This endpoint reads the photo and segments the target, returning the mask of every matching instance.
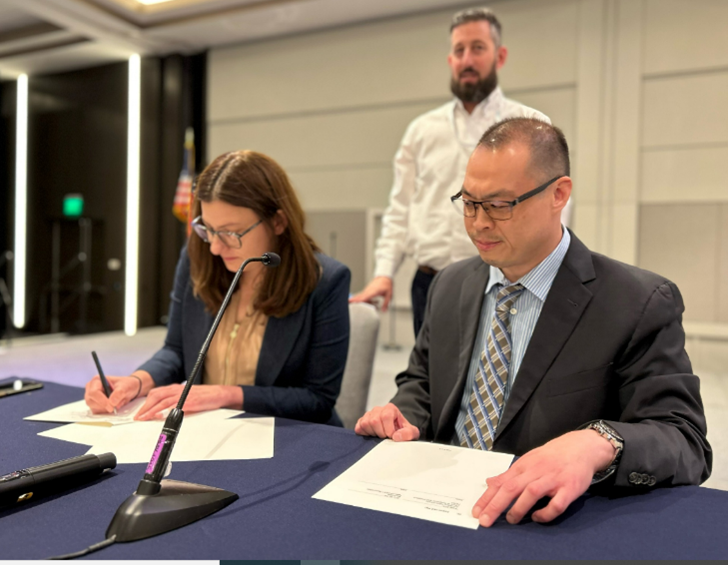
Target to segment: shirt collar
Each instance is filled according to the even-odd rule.
[[[454,100],[454,111],[463,113],[465,115],[484,114],[489,107],[500,104],[503,99],[503,94],[499,85],[488,96],[475,107],[472,114],[470,114],[466,111],[462,102],[459,98],[455,97]]]
[[[546,298],[567,251],[569,247],[571,238],[568,230],[562,227],[562,237],[560,242],[554,250],[539,264],[516,282],[521,284],[544,303]],[[511,284],[498,267],[490,266],[489,279],[485,289],[486,295],[496,285],[506,286]]]

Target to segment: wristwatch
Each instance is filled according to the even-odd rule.
[[[588,425],[585,429],[590,429],[595,431],[610,442],[616,451],[614,457],[609,465],[605,470],[599,471],[593,476],[591,485],[602,481],[613,474],[616,470],[619,464],[624,446],[624,440],[612,427],[602,420],[599,420]]]

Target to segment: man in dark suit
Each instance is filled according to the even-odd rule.
[[[591,252],[559,220],[572,190],[567,143],[560,129],[533,119],[517,118],[494,125],[485,134],[469,160],[462,191],[452,198],[463,211],[466,230],[481,256],[454,264],[437,275],[430,290],[425,318],[407,369],[397,377],[398,392],[388,405],[372,409],[357,422],[356,432],[401,441],[423,439],[521,455],[506,473],[487,480],[488,488],[472,510],[483,526],[489,526],[513,503],[505,518],[517,524],[540,498],[550,497],[549,505],[533,513],[532,520],[546,523],[559,515],[594,483],[600,488],[644,488],[682,484],[698,484],[709,477],[712,459],[697,379],[685,351],[681,318],[684,306],[677,286],[662,277]]]

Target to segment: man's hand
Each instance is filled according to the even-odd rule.
[[[390,277],[380,276],[374,278],[362,291],[349,299],[349,303],[362,302],[372,303],[374,298],[382,297],[382,301],[381,308],[383,312],[387,311],[393,292],[393,282]]]
[[[184,406],[185,413],[191,413],[224,408],[230,408],[241,409],[243,401],[243,395],[242,388],[238,386],[210,385],[193,385],[186,399]],[[175,384],[152,389],[148,394],[146,402],[139,410],[134,419],[143,421],[157,419],[165,419],[166,411],[176,406],[184,388],[184,384]]]
[[[552,499],[546,507],[533,513],[531,518],[536,522],[549,522],[563,513],[569,505],[587,490],[595,473],[608,467],[616,453],[611,443],[593,430],[581,430],[567,433],[527,453],[519,459],[503,474],[487,479],[488,489],[475,504],[472,513],[479,521],[482,526],[490,527],[512,502],[516,501],[506,515],[507,522],[517,524],[539,499],[547,496]]]
[[[418,428],[408,422],[397,407],[393,403],[389,403],[383,407],[375,407],[359,419],[355,427],[355,432],[360,435],[365,435],[376,436],[382,438],[390,438],[396,441],[407,441],[419,439],[420,433]]]

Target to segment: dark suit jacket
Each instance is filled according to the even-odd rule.
[[[628,477],[633,472],[654,476],[658,484],[697,484],[709,477],[712,461],[698,381],[685,351],[681,318],[684,306],[676,285],[659,276],[591,252],[572,234],[571,244],[549,292],[508,399],[496,435],[493,450],[521,455],[556,437],[603,418],[624,438],[625,448],[613,483],[618,486],[631,486]],[[437,275],[430,289],[424,323],[410,358],[408,369],[397,377],[398,392],[392,401],[410,422],[419,427],[424,438],[450,443],[461,402],[490,268],[478,257],[454,264]]]
[[[322,254],[316,254],[322,270],[318,284],[302,307],[296,312],[283,318],[269,318],[266,328],[256,371],[255,386],[243,386],[244,409],[249,412],[323,423],[342,425],[333,408],[339,392],[348,350],[349,334],[348,300],[350,272],[346,266]],[[213,318],[205,309],[204,303],[193,295],[188,254],[184,248],[177,266],[169,313],[168,331],[163,348],[139,368],[149,372],[158,386],[181,382],[189,377],[202,345],[212,326]],[[286,269],[284,264],[277,268]]]

